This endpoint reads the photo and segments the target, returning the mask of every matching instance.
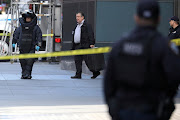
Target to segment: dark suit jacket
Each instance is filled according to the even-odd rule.
[[[85,21],[84,23],[81,27],[81,32],[80,47],[81,45],[80,49],[83,49],[90,48],[90,45],[95,45],[94,33],[92,29],[92,26],[91,25],[86,23]],[[73,36],[72,46],[72,50],[76,49],[75,48],[74,38],[74,34],[75,32],[76,26],[72,32]]]

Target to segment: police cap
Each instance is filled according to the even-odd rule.
[[[179,18],[177,16],[173,16],[170,20],[176,21],[179,22]]]
[[[157,19],[160,13],[160,8],[158,3],[157,0],[140,0],[138,1],[137,10],[137,15],[142,18],[149,19]]]

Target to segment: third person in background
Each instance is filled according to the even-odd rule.
[[[171,27],[169,31],[169,35],[168,36],[170,40],[178,38],[180,38],[180,29],[179,22],[179,18],[175,16],[173,16],[170,20],[169,24],[170,24]]]
[[[173,16],[170,20],[169,25],[170,23],[171,28],[169,29],[169,33],[168,37],[170,41],[174,39],[176,39],[180,38],[180,31],[179,18],[177,16]],[[180,51],[180,46],[178,48]]]

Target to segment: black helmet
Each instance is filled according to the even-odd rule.
[[[32,10],[26,10],[22,13],[22,17],[25,19],[28,17],[32,18],[32,19],[36,16]]]

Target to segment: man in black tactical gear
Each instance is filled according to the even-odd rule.
[[[173,100],[176,93],[176,89],[179,84],[180,77],[179,73],[180,69],[180,59],[177,53],[177,46],[172,46],[170,42],[157,31],[157,26],[159,22],[159,17],[160,11],[158,2],[155,0],[139,0],[137,7],[137,12],[135,16],[135,19],[137,26],[130,34],[122,38],[114,45],[109,57],[107,66],[104,78],[104,88],[105,100],[109,108],[109,112],[113,120],[169,120],[170,117],[174,109],[174,105]]]
[[[14,33],[13,38],[13,47],[15,47],[16,42],[19,47],[20,53],[21,54],[35,53],[35,48],[38,52],[39,51],[41,44],[42,38],[42,34],[41,30],[37,24],[37,18],[33,11],[32,13],[31,10],[27,10],[29,11],[24,11],[26,12],[22,14],[22,18],[19,19],[20,23],[20,27],[17,28]],[[34,63],[34,59],[20,59],[21,66],[22,70],[22,75],[21,79],[30,79],[32,78],[31,74],[33,65]]]

